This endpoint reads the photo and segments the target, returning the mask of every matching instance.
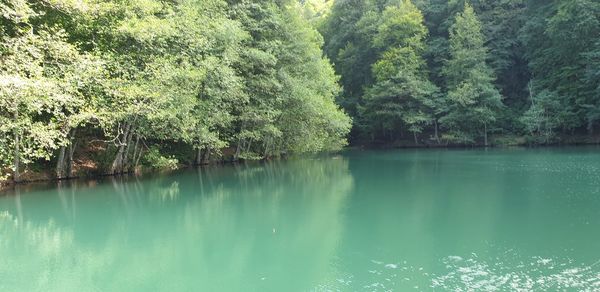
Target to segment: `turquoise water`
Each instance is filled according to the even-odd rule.
[[[0,196],[0,291],[458,291],[473,290],[480,291],[535,290],[600,291],[600,148],[567,148],[558,149],[348,151],[341,154],[258,164],[212,167],[138,178],[107,178],[95,181],[79,181],[47,186],[27,186]]]

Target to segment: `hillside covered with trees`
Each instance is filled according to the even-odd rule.
[[[233,160],[267,158],[284,154],[338,149],[344,146],[351,121],[334,101],[340,90],[332,66],[322,53],[322,37],[304,17],[300,5],[293,1],[193,0],[166,1],[160,0],[1,0],[0,6],[0,179],[31,179],[21,174],[44,171],[53,177],[64,178],[87,171],[102,174],[114,174],[130,172],[143,165],[153,168],[174,168],[181,164],[201,164],[214,157]]]
[[[422,146],[579,143],[599,143],[600,124],[600,2],[591,0],[167,0],[0,0],[0,180],[30,179],[26,173],[43,173],[60,179],[82,174],[119,174],[147,168],[174,168],[217,160],[263,159],[288,154],[341,149],[349,142],[354,145]]]
[[[319,27],[325,39],[325,53],[333,62],[344,90],[338,100],[355,120],[351,141],[356,144],[392,144],[400,140],[413,145],[460,145],[579,143],[598,143],[600,112],[600,1],[591,0],[337,0]]]

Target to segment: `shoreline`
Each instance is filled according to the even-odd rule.
[[[110,177],[139,176],[164,172],[173,172],[187,169],[198,168],[206,168],[221,165],[233,165],[243,163],[261,163],[266,160],[241,160],[237,161],[227,160],[217,160],[197,165],[186,165],[172,170],[150,169],[113,174],[102,174],[78,175],[67,178],[54,178],[50,177],[37,179],[23,180],[17,183],[10,181],[0,181],[0,197],[4,193],[19,186],[24,186],[45,183],[56,183],[80,180],[85,180],[105,178]],[[600,143],[553,143],[551,144],[511,145],[490,145],[488,146],[476,144],[470,145],[458,145],[454,144],[444,145],[431,144],[423,145],[393,144],[371,145],[363,145],[349,146],[339,151],[340,152],[351,150],[391,150],[414,149],[481,149],[488,148],[497,149],[520,148],[528,149],[545,148],[582,147],[600,146]],[[41,174],[44,172],[36,172],[36,174]]]
[[[385,150],[396,149],[470,149],[493,148],[501,149],[504,148],[550,148],[573,147],[600,146],[600,140],[596,141],[578,141],[563,143],[557,142],[540,144],[532,143],[499,143],[487,145],[476,143],[478,144],[437,144],[433,143],[427,144],[415,144],[411,142],[405,143],[402,141],[391,143],[366,143],[354,146],[349,146],[345,149]]]
[[[196,165],[184,165],[176,169],[150,169],[144,170],[110,174],[111,173],[102,174],[78,175],[66,178],[58,178],[54,177],[26,180],[28,179],[22,180],[16,183],[13,181],[0,181],[0,196],[3,196],[7,192],[15,189],[20,186],[29,186],[37,184],[50,183],[57,183],[81,180],[89,180],[105,178],[133,176],[140,177],[146,175],[160,173],[169,173],[187,169],[207,167],[212,167],[218,165],[232,165],[246,162],[242,161],[214,161],[212,162]],[[41,174],[41,172],[37,172],[37,174]]]

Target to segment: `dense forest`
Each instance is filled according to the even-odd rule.
[[[175,168],[183,164],[202,164],[212,160],[266,159],[287,154],[340,149],[347,144],[414,146],[580,143],[598,142],[600,111],[600,2],[593,0],[181,0],[0,0],[0,180],[29,180],[34,172],[61,179],[90,173],[113,174],[132,172],[142,168]]]
[[[351,126],[351,120],[334,101],[340,90],[334,70],[322,53],[323,38],[303,16],[300,4],[294,1],[194,0],[0,0],[0,180],[10,178],[15,181],[33,179],[26,174],[46,172],[52,177],[65,178],[84,173],[113,174],[131,172],[143,165],[153,168],[175,168],[182,164],[201,164],[214,157],[226,157],[230,160],[267,158],[284,154],[338,149],[344,146]]]
[[[351,141],[360,144],[407,142],[411,144],[446,145],[534,144],[599,142],[594,132],[598,130],[600,115],[600,1],[594,0],[383,0],[336,0],[324,19],[316,22],[325,39],[324,51],[334,64],[344,90],[338,100],[355,120]]]

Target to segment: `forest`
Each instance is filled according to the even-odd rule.
[[[33,180],[38,172],[49,178],[64,178],[92,174],[122,174],[142,169],[175,169],[182,165],[197,165],[215,161],[259,160],[299,153],[339,150],[349,144],[357,146],[473,146],[599,143],[600,117],[600,2],[591,0],[191,0],[0,0],[0,180]]]
[[[600,117],[600,1],[590,0],[340,0],[333,2],[327,16],[317,24],[325,39],[324,51],[335,66],[344,92],[337,99],[354,119],[351,141],[355,144],[387,144],[404,141],[412,145],[482,145],[515,144],[520,145],[570,143],[599,143],[600,139],[595,135]]]
[[[322,53],[323,38],[302,15],[299,3],[291,1],[199,0],[109,0],[1,0],[0,5],[0,179],[32,180],[31,174],[46,172],[48,177],[65,178],[87,174],[118,174],[132,172],[142,166],[159,169],[176,168],[182,164],[202,164],[214,157],[226,157],[230,160],[260,159],[289,154],[340,149],[344,146],[352,121],[334,101],[341,89],[331,65]]]

